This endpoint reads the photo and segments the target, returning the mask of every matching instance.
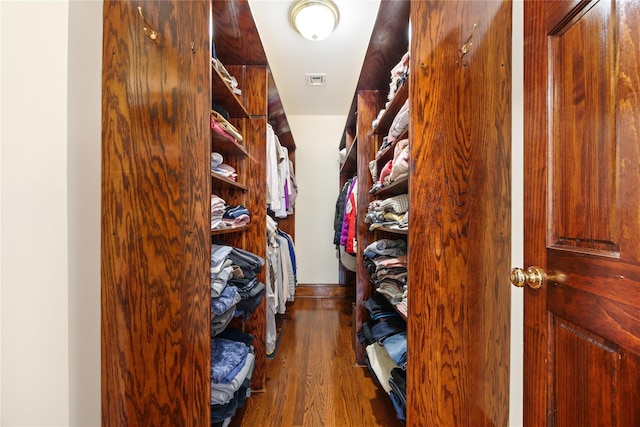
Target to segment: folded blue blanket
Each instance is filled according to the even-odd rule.
[[[213,338],[211,342],[211,381],[215,383],[219,383],[227,377],[238,366],[243,367],[250,348],[242,342],[234,341],[222,338]]]
[[[241,300],[241,298],[237,291],[237,287],[227,285],[222,291],[218,297],[211,299],[211,312],[212,316],[217,316],[221,315],[234,306]]]

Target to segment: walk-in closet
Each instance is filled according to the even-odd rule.
[[[104,9],[103,94],[102,351],[103,424],[108,425],[240,425],[256,411],[277,416],[253,404],[251,395],[279,393],[271,387],[277,366],[293,361],[290,348],[278,354],[279,338],[307,340],[322,333],[285,337],[299,329],[309,297],[328,303],[337,295],[310,294],[296,301],[295,249],[296,145],[249,3],[243,0],[204,2],[107,2]],[[334,285],[346,303],[338,320],[348,332],[341,334],[340,358],[351,362],[336,372],[338,361],[322,361],[326,375],[307,376],[315,361],[311,350],[298,366],[305,381],[352,381],[366,373],[391,422],[409,425],[506,425],[508,417],[509,289],[504,280],[509,267],[510,229],[510,2],[465,2],[381,1],[341,136],[333,142],[340,165],[333,241],[339,280]],[[320,415],[314,420],[312,407],[306,406],[278,425],[341,425],[339,420]],[[356,415],[347,425],[358,425]]]
[[[640,425],[640,292],[640,148],[640,2],[616,0],[98,0],[0,1],[0,426],[66,426],[355,427]],[[326,21],[329,29],[308,28]]]

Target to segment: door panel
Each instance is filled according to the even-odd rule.
[[[597,425],[603,426],[616,425],[615,421],[617,412],[615,382],[620,373],[621,356],[619,347],[562,318],[554,317],[552,327],[555,332],[553,340],[555,358],[553,372],[556,379],[556,385],[552,399],[556,404],[555,410],[556,416],[553,424],[578,426]],[[601,384],[601,390],[593,388],[594,384]],[[563,356],[567,354],[575,354],[572,359]]]
[[[551,245],[560,248],[564,247],[590,251],[607,251],[616,252],[618,248],[614,238],[616,217],[614,208],[616,195],[615,182],[616,169],[615,161],[614,104],[613,93],[614,83],[609,79],[613,73],[614,59],[612,34],[614,30],[610,5],[607,1],[601,1],[582,9],[580,14],[550,30],[550,44],[551,136],[550,181],[552,220]]]
[[[525,425],[583,426],[590,425],[623,426],[638,425],[640,406],[638,359],[640,352],[640,170],[640,103],[640,43],[638,3],[602,0],[579,2],[526,2],[525,7],[525,199],[525,265],[538,265],[550,276],[541,290],[525,290]]]

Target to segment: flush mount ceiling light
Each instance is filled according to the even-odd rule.
[[[290,12],[290,20],[291,24],[304,38],[315,41],[322,40],[328,37],[339,23],[339,12],[337,6],[330,0],[298,0],[293,5]]]

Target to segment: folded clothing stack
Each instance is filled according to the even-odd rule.
[[[402,421],[406,421],[406,369],[394,368],[391,371],[391,378],[389,378],[389,385],[391,389],[389,394],[398,418]]]
[[[211,127],[217,132],[224,136],[229,136],[233,138],[236,142],[240,143],[243,141],[243,137],[238,130],[229,122],[225,116],[215,109],[212,109],[211,114]],[[226,116],[228,117],[228,113]]]
[[[226,285],[220,293],[218,297],[211,299],[211,326],[212,336],[216,336],[226,328],[234,317],[235,317],[237,304],[241,301],[241,297],[236,286]]]
[[[383,185],[387,185],[407,177],[409,172],[409,158],[410,154],[409,139],[405,139],[398,141],[394,149],[394,157],[392,161],[391,170],[389,174],[388,179],[383,182]]]
[[[393,229],[408,229],[408,194],[402,194],[382,200],[375,200],[370,203],[364,221],[370,225],[370,230],[372,231],[380,227],[385,227]]]
[[[409,160],[410,152],[409,139],[405,138],[397,142],[394,148],[394,152],[393,159],[386,162],[380,171],[378,176],[374,176],[378,169],[370,164],[370,169],[374,182],[372,187],[369,192],[374,193],[384,187],[407,178],[409,173]],[[371,162],[375,165],[375,160]]]
[[[385,113],[391,102],[400,88],[405,84],[409,76],[409,69],[410,53],[408,50],[396,65],[392,69],[390,73],[389,91],[387,97],[387,101],[384,106],[379,112],[378,116],[372,121],[372,127],[373,129],[377,128],[381,118]]]
[[[251,393],[250,382],[255,365],[255,358],[254,349],[252,345],[253,337],[238,330],[227,330],[220,336],[212,339],[211,344],[211,426],[222,426],[234,416],[238,408],[242,407]]]
[[[238,248],[226,245],[216,240],[211,246],[211,270],[212,326],[213,335],[220,332],[228,325],[229,321],[225,316],[236,317],[242,316],[246,319],[252,314],[260,303],[265,293],[265,284],[258,281],[257,276],[262,270],[264,265],[264,259],[254,253]]]
[[[372,243],[366,247],[363,253],[364,263],[370,273],[371,281],[377,293],[384,295],[391,304],[395,305],[397,309],[404,306],[399,310],[405,312],[404,308],[407,302],[407,267],[406,242],[401,239],[392,240],[390,239],[381,239]]]
[[[232,228],[242,226],[248,224],[250,221],[250,212],[242,205],[240,204],[233,207],[229,206],[226,207],[222,217],[222,221],[227,228]]]
[[[227,258],[232,249],[230,246],[218,245],[211,245],[210,269],[211,279],[211,326],[212,336],[215,336],[224,330],[231,321],[235,314],[236,306],[241,299],[241,297],[236,287],[227,285],[233,271],[231,263]]]
[[[216,195],[212,194],[211,199],[211,230],[224,229],[226,227],[222,220],[226,207],[226,201],[220,197]]]
[[[408,130],[409,120],[409,100],[407,99],[402,106],[398,112],[395,116],[389,129],[387,137],[387,141],[390,143],[394,142],[399,137]]]
[[[403,56],[399,62],[393,67],[390,73],[389,93],[387,97],[388,101],[385,107],[389,106],[388,105],[395,96],[400,87],[404,85],[408,78],[410,70],[409,69],[410,53],[408,50]]]
[[[244,316],[245,320],[250,316],[260,303],[265,293],[265,285],[257,280],[257,275],[263,268],[264,260],[257,255],[241,249],[226,245],[221,242],[212,243],[210,271],[211,275],[211,324],[212,336],[219,334],[227,327],[233,317]]]
[[[211,152],[211,172],[215,173],[233,181],[237,181],[237,174],[235,169],[231,166],[222,162],[224,161],[222,154],[215,152]]]
[[[220,230],[244,226],[250,223],[250,213],[243,205],[229,206],[224,199],[216,195],[211,195],[211,230]]]
[[[239,133],[228,123],[221,122],[216,120],[213,115],[211,115],[210,126],[212,130],[219,137],[216,139],[222,139],[227,141],[231,143],[236,143],[238,144],[242,141],[241,136],[239,139]]]
[[[407,351],[407,338],[406,323],[398,314],[392,305],[385,298],[378,294],[371,294],[365,304],[371,319],[362,323],[362,329],[358,336],[359,341],[366,346],[365,362],[371,373],[389,396],[393,404],[398,418],[404,422],[406,418],[406,377]]]

